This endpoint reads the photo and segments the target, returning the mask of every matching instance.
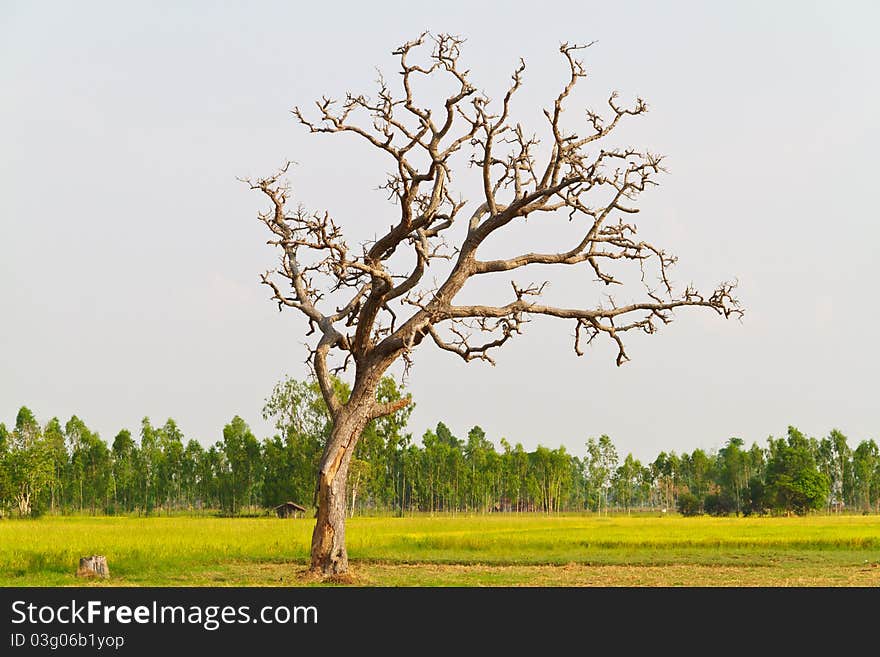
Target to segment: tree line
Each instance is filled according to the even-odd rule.
[[[414,404],[368,424],[353,456],[346,492],[348,512],[448,512],[452,513],[592,511],[596,512],[675,511],[688,515],[805,514],[812,511],[839,512],[880,512],[880,449],[870,438],[851,449],[847,437],[835,429],[821,439],[808,437],[791,425],[783,437],[769,437],[764,447],[731,437],[718,450],[685,452],[661,451],[652,462],[643,464],[630,453],[621,459],[610,436],[589,437],[581,456],[539,445],[531,452],[502,438],[497,446],[478,425],[459,438],[442,422],[422,435],[420,445],[406,429]],[[64,423],[55,417],[42,425],[27,407],[20,408],[11,431],[0,422],[0,514],[38,517],[42,513],[155,514],[201,511],[234,515],[262,513],[287,500],[313,506],[317,469],[332,426],[317,383],[287,378],[275,386],[263,409],[264,418],[273,422],[275,434],[259,441],[245,421],[236,415],[223,429],[222,438],[208,447],[185,437],[172,418],[159,427],[144,417],[136,434],[122,428],[109,444],[75,415]],[[382,403],[403,399],[404,391],[391,377],[383,378],[377,394]],[[343,399],[350,391],[342,381],[333,381]]]

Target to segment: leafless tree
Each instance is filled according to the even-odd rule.
[[[291,192],[284,179],[288,166],[268,178],[246,181],[269,199],[269,209],[258,216],[273,235],[269,243],[280,249],[280,267],[261,276],[280,308],[291,307],[304,314],[315,337],[309,359],[334,423],[320,463],[317,518],[311,545],[311,570],[325,576],[345,573],[349,565],[345,545],[345,491],[349,465],[358,440],[368,421],[397,411],[410,402],[380,403],[375,393],[382,375],[400,358],[408,369],[414,349],[425,340],[466,360],[492,361],[492,352],[519,333],[530,316],[548,316],[570,321],[575,353],[601,335],[616,344],[618,365],[627,360],[622,335],[631,330],[652,333],[679,307],[704,307],[726,318],[742,314],[729,282],[705,295],[690,287],[677,292],[666,275],[675,258],[658,247],[636,238],[636,225],[623,219],[638,212],[633,203],[663,170],[661,156],[639,150],[606,146],[608,136],[623,122],[648,110],[642,99],[627,107],[612,93],[603,112],[587,111],[577,133],[565,129],[562,120],[564,106],[586,71],[576,55],[584,46],[563,43],[559,48],[568,72],[566,84],[544,112],[546,137],[543,143],[511,118],[511,105],[523,82],[525,66],[521,59],[502,98],[496,104],[475,88],[460,64],[461,37],[426,33],[392,51],[399,61],[401,88],[395,92],[380,75],[374,97],[348,93],[341,102],[324,97],[310,114],[295,107],[294,117],[312,133],[349,133],[388,156],[392,169],[384,186],[395,208],[391,220],[377,218],[376,227],[391,226],[379,238],[351,249],[340,227],[327,213],[288,208]],[[611,271],[611,263],[632,263],[644,284],[642,301],[619,303],[609,294],[608,301],[591,307],[550,305],[542,300],[545,284],[512,283],[511,295],[502,305],[469,305],[453,303],[467,281],[493,273],[540,270],[542,265],[581,266],[600,287],[630,289]],[[531,216],[544,221],[570,222],[578,228],[578,239],[551,252],[521,252],[502,259],[479,259],[480,247],[492,236]],[[453,157],[462,153],[479,179],[479,199],[470,205],[452,192]],[[343,402],[334,389],[333,375],[351,367],[354,374],[350,397]],[[440,103],[419,103],[413,88],[424,83],[446,90]],[[433,264],[445,271],[440,279],[425,275]],[[454,249],[444,237],[459,234]]]

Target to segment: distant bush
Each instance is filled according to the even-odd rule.
[[[700,515],[703,511],[701,501],[697,496],[689,492],[683,492],[678,495],[677,504],[678,511],[684,516],[690,517]]]
[[[727,516],[736,511],[735,501],[727,495],[722,493],[720,494],[713,493],[706,496],[703,502],[703,508],[704,512],[710,515],[718,517]]]

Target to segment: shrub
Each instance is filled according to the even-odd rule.
[[[683,492],[678,495],[677,504],[678,511],[684,516],[690,517],[702,514],[702,505],[700,499],[690,492]]]
[[[736,504],[732,497],[725,493],[718,494],[710,494],[705,497],[703,504],[703,510],[710,515],[715,516],[727,516],[736,511]]]

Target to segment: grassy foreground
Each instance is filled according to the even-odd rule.
[[[390,586],[880,586],[880,516],[855,516],[792,518],[717,518],[494,515],[463,517],[354,518],[348,522],[347,537],[354,585]],[[36,520],[0,520],[0,586],[127,585],[198,586],[289,585],[299,586],[316,584],[304,577],[313,519],[178,517],[174,518],[53,517]],[[113,577],[105,583],[85,582],[73,576],[80,556],[106,554]]]

